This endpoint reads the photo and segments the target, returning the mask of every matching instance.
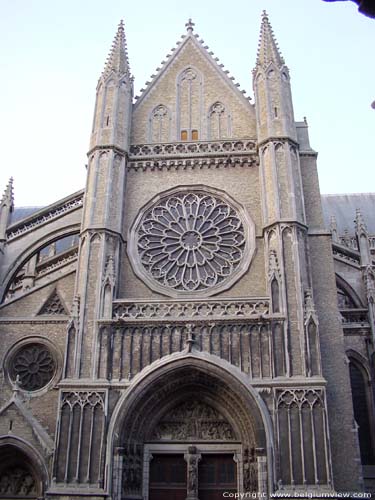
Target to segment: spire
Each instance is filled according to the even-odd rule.
[[[278,68],[282,67],[285,63],[280,51],[277,43],[266,11],[263,11],[261,25],[260,34],[257,57],[255,68],[256,69],[260,67],[267,67],[270,62],[274,62]]]
[[[107,58],[104,70],[102,76],[107,76],[112,71],[116,72],[119,76],[126,74],[130,79],[131,75],[127,49],[127,45],[125,33],[123,20],[121,20],[119,25],[109,54]]]
[[[0,206],[4,205],[5,203],[9,208],[10,206],[10,211],[13,211],[14,206],[13,185],[13,178],[12,176],[9,180],[7,185],[4,191],[3,195],[1,199]]]

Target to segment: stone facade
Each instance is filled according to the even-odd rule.
[[[12,183],[7,187],[0,204],[0,360],[0,497],[75,499],[79,497],[119,500],[185,498],[192,500],[221,497],[223,492],[321,492],[374,490],[373,395],[372,391],[375,281],[374,240],[359,209],[352,232],[340,233],[334,216],[328,229],[324,220],[316,166],[317,153],[310,147],[306,122],[294,121],[289,73],[264,12],[253,80],[255,104],[249,101],[195,33],[190,20],[185,35],[138,98],[134,99],[123,24],[119,26],[106,66],[98,82],[85,189],[13,223]]]

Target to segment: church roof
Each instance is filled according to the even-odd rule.
[[[326,227],[330,227],[330,221],[332,216],[336,217],[337,228],[340,235],[344,233],[347,229],[350,235],[354,235],[355,229],[354,221],[356,217],[356,212],[359,208],[369,233],[370,234],[375,236],[375,193],[359,193],[357,194],[330,194],[321,196],[324,219]]]
[[[140,90],[140,95],[135,97],[136,101],[135,106],[138,106],[148,94],[151,89],[176,59],[190,40],[194,45],[208,62],[218,71],[221,76],[246,103],[252,98],[245,96],[246,92],[244,89],[240,90],[240,84],[236,82],[234,77],[230,76],[230,72],[224,68],[224,65],[220,63],[219,58],[214,56],[214,54],[196,32],[194,34],[194,27],[195,25],[190,18],[185,25],[187,33],[182,35],[181,36],[182,41],[177,41],[176,44],[166,56],[165,60],[162,61],[160,65],[156,70],[155,74],[151,74],[151,80],[146,82],[145,87]]]

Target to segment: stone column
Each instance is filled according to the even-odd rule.
[[[264,448],[256,448],[257,461],[258,467],[258,492],[261,494],[266,493],[267,495],[268,491],[267,468],[267,459]]]
[[[187,463],[187,495],[186,500],[198,500],[198,463],[201,458],[201,455],[197,453],[197,450],[195,446],[188,446],[188,453],[184,455],[184,458]]]

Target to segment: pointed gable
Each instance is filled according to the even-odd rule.
[[[234,82],[234,78],[228,76],[229,71],[224,71],[222,66],[198,37],[193,34],[193,24],[190,20],[187,24],[187,33],[179,43],[178,47],[153,77],[153,79],[142,92],[134,106],[132,130],[132,144],[188,140],[211,140],[235,137],[256,137],[256,131],[254,107]]]
[[[49,297],[45,302],[41,308],[38,315],[67,315],[68,313],[63,303],[63,302],[56,289],[55,289]]]

